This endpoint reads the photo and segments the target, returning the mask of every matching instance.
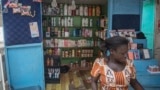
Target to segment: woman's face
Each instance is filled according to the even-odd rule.
[[[113,58],[117,61],[121,63],[125,63],[126,61],[126,59],[128,51],[128,45],[123,45],[119,46],[116,50],[113,50]]]

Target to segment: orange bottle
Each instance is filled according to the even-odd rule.
[[[92,16],[95,16],[95,6],[92,6]]]
[[[96,6],[96,16],[100,16],[101,13],[100,6]]]
[[[92,7],[90,5],[88,8],[88,16],[92,16]]]
[[[50,66],[50,60],[51,59],[47,58],[47,66]]]

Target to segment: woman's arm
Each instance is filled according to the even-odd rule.
[[[97,84],[99,76],[95,77],[91,77],[91,84],[92,90],[98,90],[98,84]]]
[[[105,61],[100,61],[104,59],[97,58],[94,62],[94,63],[91,70],[91,84],[92,90],[98,90],[98,84],[97,83],[100,76],[100,73],[102,69],[101,65],[102,66],[104,62]]]
[[[144,90],[144,89],[141,85],[137,80],[136,77],[135,79],[131,79],[130,83],[131,85],[134,89],[135,90]]]

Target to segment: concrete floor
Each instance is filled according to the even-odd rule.
[[[83,72],[76,71],[72,71],[61,75],[61,79],[59,84],[46,84],[46,90],[91,90],[91,86],[90,82],[86,81],[89,76],[89,71],[81,71]]]

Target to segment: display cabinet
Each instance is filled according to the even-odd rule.
[[[91,67],[93,62],[97,56],[98,55],[99,45],[101,40],[105,39],[106,32],[107,28],[106,29],[107,23],[106,25],[107,20],[106,16],[101,11],[102,6],[100,5],[92,5],[84,4],[86,5],[78,4],[77,3],[76,8],[73,8],[70,4],[62,3],[58,3],[58,7],[53,7],[51,3],[43,2],[42,6],[43,18],[42,16],[43,28],[43,33],[44,53],[45,59],[44,57],[45,67],[45,72],[46,82],[49,80],[53,82],[54,82],[53,78],[54,72],[56,72],[56,68],[60,70],[60,66],[63,65],[69,65],[71,69],[83,69],[81,70],[90,69]],[[59,72],[58,74],[59,77]]]

